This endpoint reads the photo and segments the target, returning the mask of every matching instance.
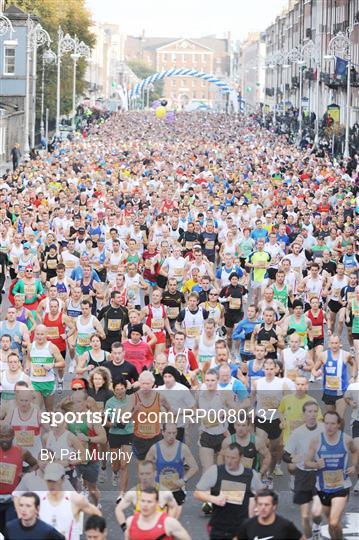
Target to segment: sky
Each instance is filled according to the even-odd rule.
[[[272,22],[289,0],[131,0],[86,0],[87,4],[93,15],[93,21],[110,22],[120,25],[121,31],[126,34],[138,36],[144,29],[147,36],[171,37],[199,37],[211,34],[222,36],[230,31],[233,38],[243,40],[249,32],[262,31]]]

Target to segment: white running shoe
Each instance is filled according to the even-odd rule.
[[[119,473],[117,472],[113,472],[112,477],[112,486],[117,488],[118,487],[119,477]]]
[[[75,372],[76,365],[76,361],[73,359],[72,359],[69,364],[69,367],[68,372],[72,374],[73,373]]]
[[[283,476],[284,474],[282,470],[281,469],[279,464],[277,464],[274,469],[273,474],[276,476]]]
[[[107,478],[106,473],[106,469],[102,469],[102,467],[100,470],[98,479],[99,483],[103,483],[105,482]]]

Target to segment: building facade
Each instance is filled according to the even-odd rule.
[[[99,97],[105,100],[122,96],[124,91],[138,80],[134,73],[129,69],[124,60],[124,56],[125,36],[118,25],[107,23],[97,23],[90,29],[96,35],[96,43],[91,52],[91,58],[86,70],[85,79],[88,84],[88,90],[92,101],[96,101]]]
[[[320,119],[326,111],[327,106],[334,103],[340,107],[340,122],[344,123],[346,111],[346,101],[347,93],[345,77],[337,77],[335,60],[329,58],[329,42],[340,31],[345,32],[349,26],[354,26],[351,35],[351,60],[353,68],[351,78],[351,108],[350,121],[351,125],[359,121],[359,24],[355,24],[359,19],[359,0],[290,0],[287,7],[266,30],[266,62],[265,103],[272,109],[276,106],[281,110],[285,102],[299,108],[299,77],[301,68],[303,77],[302,102],[303,109],[309,112],[319,112]],[[309,58],[305,58],[302,67],[295,62],[288,60],[288,54],[293,48],[305,45],[309,40],[313,40],[317,49],[317,60],[314,54]],[[319,101],[317,97],[317,79],[319,75]]]
[[[264,102],[265,78],[265,55],[266,51],[265,34],[255,33],[251,33],[241,45],[240,52],[240,64],[241,68],[240,73],[241,91],[241,95],[249,112],[254,109],[258,108],[259,104]]]
[[[9,32],[4,35],[0,35],[0,149],[0,162],[5,163],[10,159],[10,152],[15,143],[19,143],[21,151],[24,154],[25,140],[25,111],[27,56],[27,23],[28,15],[20,9],[15,6],[10,6],[4,13],[12,23],[14,32]],[[29,94],[29,103],[33,103],[32,90],[32,55],[30,55],[28,68],[30,76]],[[29,123],[31,116],[29,115]]]
[[[125,47],[125,57],[127,61],[136,60],[148,65],[154,72],[174,68],[186,68],[200,71],[214,75],[220,79],[228,81],[232,79],[233,65],[233,55],[232,44],[230,35],[223,39],[212,36],[208,36],[196,39],[170,37],[166,38],[146,37],[144,31],[140,37],[127,36]],[[214,108],[220,107],[225,99],[215,86],[205,81],[191,77],[172,77],[164,80],[164,95],[171,103],[179,108],[193,102],[201,102]]]

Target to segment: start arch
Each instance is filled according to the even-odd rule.
[[[184,76],[189,77],[196,77],[204,80],[217,86],[222,94],[229,94],[231,90],[230,86],[224,81],[210,74],[192,69],[186,68],[173,68],[164,71],[155,73],[149,76],[138,83],[129,91],[129,99],[138,97],[145,88],[150,84],[168,77]]]

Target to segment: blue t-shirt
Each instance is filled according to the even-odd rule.
[[[30,527],[24,527],[22,524],[20,519],[15,519],[6,523],[4,534],[4,540],[65,540],[65,536],[58,532],[55,528],[41,520],[37,519],[34,525]]]

